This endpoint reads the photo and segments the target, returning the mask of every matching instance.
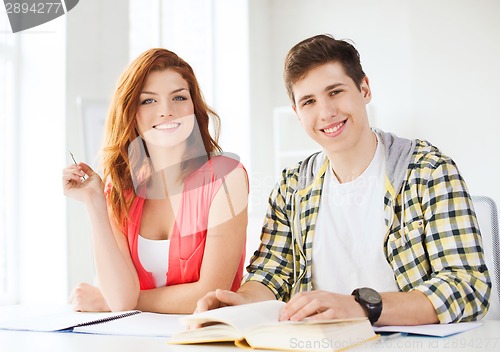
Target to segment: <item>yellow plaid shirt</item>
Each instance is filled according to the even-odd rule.
[[[427,142],[416,139],[402,175],[403,181],[398,189],[386,178],[385,212],[386,234],[384,244],[385,255],[394,272],[395,279],[400,291],[418,290],[425,294],[433,305],[441,323],[477,320],[488,311],[491,283],[484,259],[481,238],[471,199],[465,183],[453,161]],[[312,246],[325,172],[329,164],[323,153],[319,153],[318,158],[323,154],[323,161],[312,182],[304,188],[300,188],[299,170],[302,162],[295,167],[283,171],[281,179],[270,195],[269,206],[262,230],[260,247],[254,254],[247,269],[248,273],[245,281],[258,281],[265,285],[275,294],[276,298],[286,301],[296,292],[312,290]]]

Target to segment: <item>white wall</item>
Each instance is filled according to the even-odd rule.
[[[250,175],[251,189],[251,196],[250,200],[252,205],[251,220],[249,224],[249,236],[254,231],[260,231],[259,226],[261,225],[267,204],[267,198],[278,177],[274,172],[273,153],[272,108],[276,105],[283,105],[274,103],[276,92],[273,88],[276,80],[281,81],[276,65],[272,64],[271,60],[274,55],[273,34],[271,30],[271,22],[272,16],[270,2],[266,0],[249,0],[249,67],[250,75],[249,94],[250,106],[249,110],[250,116],[250,131],[251,155],[252,171]],[[275,78],[271,73],[278,74]]]
[[[252,152],[253,165],[263,179],[278,178],[269,173],[272,147],[271,130],[272,108],[289,104],[282,78],[282,64],[287,51],[297,42],[315,34],[330,33],[339,38],[351,39],[359,50],[364,69],[370,79],[374,98],[369,107],[370,118],[373,125],[401,136],[429,140],[456,161],[472,194],[490,195],[500,205],[499,164],[500,140],[497,136],[500,125],[500,66],[497,61],[500,56],[500,2],[495,0],[381,0],[377,1],[361,0],[342,1],[338,0],[259,0],[251,2],[250,20],[251,94]]]
[[[66,103],[67,109],[66,142],[67,150],[71,151],[81,161],[85,161],[85,148],[83,128],[83,124],[77,102],[78,97],[85,99],[110,100],[118,80],[119,76],[129,62],[128,32],[129,28],[128,13],[128,1],[118,0],[87,0],[80,1],[76,7],[66,15],[67,19],[67,30]],[[90,229],[86,211],[83,204],[71,199],[67,199],[67,223],[68,289],[72,288],[79,282],[85,281],[91,283],[94,279],[94,270],[91,243]],[[66,163],[72,162],[67,155]]]

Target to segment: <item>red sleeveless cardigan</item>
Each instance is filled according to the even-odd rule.
[[[181,204],[170,240],[170,244],[168,264],[167,286],[195,282],[199,280],[206,240],[208,217],[211,204],[215,195],[223,184],[226,175],[236,168],[244,168],[242,164],[235,160],[224,156],[217,156],[208,160],[202,167],[191,174],[185,180]],[[141,265],[138,254],[138,237],[145,198],[136,195],[129,212],[129,219],[122,230],[127,237],[130,253],[139,278],[141,290],[152,289],[156,287],[151,273],[146,271]],[[243,269],[245,257],[245,250],[244,248],[241,258],[231,289],[235,291],[240,287],[243,274]]]

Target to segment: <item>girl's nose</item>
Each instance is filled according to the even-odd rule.
[[[162,106],[160,108],[160,117],[165,118],[163,117],[168,117],[170,118],[174,116],[174,112],[172,108],[168,105],[170,104],[162,104]]]

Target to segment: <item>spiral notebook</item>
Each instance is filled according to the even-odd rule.
[[[72,331],[76,328],[101,324],[123,318],[142,313],[136,309],[131,311],[113,312],[76,312],[72,311],[62,312],[57,312],[53,314],[49,314],[26,316],[20,319],[16,319],[0,323],[0,329],[11,330],[34,331],[50,332],[63,331]]]
[[[74,312],[68,304],[67,306],[42,307],[38,306],[29,307],[19,306],[12,306],[11,309],[3,312],[8,314],[0,314],[0,329],[11,330],[49,332],[69,332],[90,334],[136,336],[168,337],[185,329],[184,325],[180,322],[180,318],[186,316],[181,314],[165,314],[146,312],[136,310],[116,312]]]

